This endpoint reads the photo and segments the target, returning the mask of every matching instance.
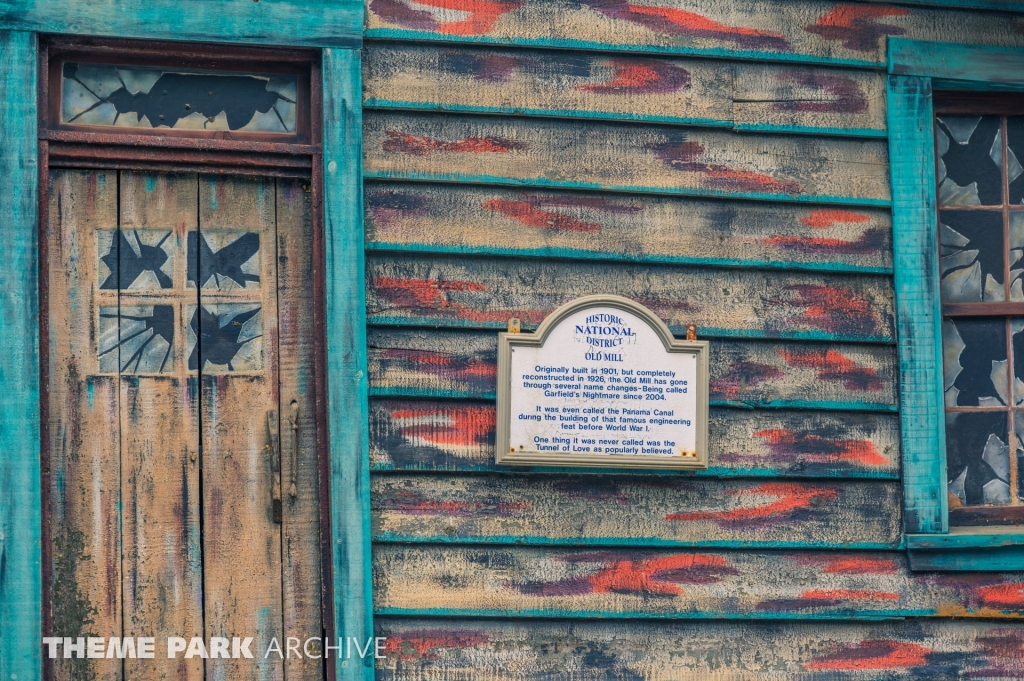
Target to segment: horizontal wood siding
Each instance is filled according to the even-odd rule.
[[[666,1],[581,0],[574,2],[543,0],[465,0],[456,4],[437,1],[416,3],[412,0],[367,0],[366,38],[378,38],[625,51],[635,53],[730,56],[744,59],[875,66],[885,65],[886,36],[894,35],[923,40],[1011,47],[1024,47],[1024,36],[1017,29],[1016,15],[857,3],[822,2],[814,0],[759,0],[739,3],[734,0]],[[966,0],[993,4],[998,0]]]
[[[886,481],[763,481],[658,477],[620,478],[613,476],[546,475],[488,476],[468,475],[425,476],[393,474],[377,476],[372,484],[373,532],[376,540],[392,541],[621,546],[829,547],[896,548],[902,525],[899,484]]]
[[[365,189],[367,247],[374,251],[390,250],[626,261],[879,273],[892,272],[891,219],[886,209],[842,208],[665,197],[519,189],[467,185],[370,182]]]
[[[891,278],[879,276],[823,275],[771,271],[629,265],[616,267],[563,261],[470,259],[390,254],[367,257],[367,310],[370,323],[403,325],[421,323],[450,327],[505,328],[509,317],[520,317],[528,329],[535,327],[553,310],[570,300],[599,291],[629,297],[649,307],[677,333],[685,333],[686,324],[697,324],[703,337],[770,337],[872,341],[893,340],[893,300]]]
[[[899,444],[897,419],[894,414],[793,410],[758,410],[711,408],[708,438],[712,461],[708,471],[695,471],[697,476],[838,477],[864,477],[897,479]],[[520,468],[494,465],[495,413],[494,402],[379,399],[370,401],[371,466],[373,470],[452,472],[491,471],[517,472]],[[643,475],[642,471],[631,470],[623,473]]]
[[[365,107],[539,115],[690,124],[760,130],[821,132],[857,136],[884,137],[884,75],[874,72],[691,59],[672,59],[603,54],[383,43],[369,45],[364,63]]]
[[[877,140],[822,139],[805,136],[751,136],[700,128],[618,124],[509,117],[414,114],[372,111],[364,117],[364,158],[366,177],[469,182],[729,197],[887,206],[890,198],[886,144]]]
[[[385,614],[505,615],[583,618],[589,617],[738,618],[746,619],[892,617],[947,616],[1024,619],[1024,580],[1020,573],[1005,573],[936,575],[910,572],[905,554],[897,552],[870,552],[682,551],[619,549],[585,550],[573,549],[383,545],[374,554],[376,607]]]
[[[721,340],[710,347],[710,397],[712,405],[775,407],[797,406],[809,408],[896,410],[896,356],[892,347],[883,345],[809,343],[796,346],[791,342]],[[494,332],[437,332],[428,337],[417,331],[376,329],[368,337],[371,393],[375,395],[450,397],[493,397],[495,393],[497,341]]]
[[[598,678],[626,678],[647,681],[676,681],[681,678],[747,681],[767,679],[849,681],[945,679],[1024,679],[1024,632],[1018,623],[981,622],[781,623],[755,622],[638,622],[452,619],[438,619],[378,618],[376,635],[388,637],[387,659],[378,661],[378,678],[384,681],[475,679],[483,676],[494,681],[542,681],[581,678],[585,669]]]
[[[841,681],[1024,677],[1024,569],[1019,546],[1004,547],[993,563],[1001,572],[934,572],[948,565],[920,550],[907,557],[901,461],[900,368],[894,272],[906,264],[894,256],[885,66],[888,36],[1024,48],[1024,9],[1002,0],[910,0],[895,5],[864,0],[367,0],[363,77],[368,384],[375,627],[388,641],[376,675],[382,681],[629,679],[635,681],[802,679]],[[496,335],[515,316],[529,332],[562,303],[597,292],[623,295],[651,308],[680,338],[690,323],[710,346],[709,469],[690,472],[495,466]],[[999,77],[982,48],[978,68]]]

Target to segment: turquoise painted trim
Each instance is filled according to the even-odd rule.
[[[0,175],[5,185],[0,194],[0,214],[3,218],[0,240],[0,340],[5,350],[0,354],[0,468],[0,673],[0,679],[41,679],[41,505],[39,455],[40,449],[39,324],[37,255],[38,251],[38,181],[36,127],[36,37],[33,33],[0,31],[0,126],[4,139],[0,147]]]
[[[892,275],[892,267],[867,267],[842,263],[752,260],[647,254],[615,253],[557,247],[526,249],[478,246],[419,244],[415,243],[394,243],[371,241],[366,244],[366,250],[372,252],[404,252],[450,254],[462,254],[561,259],[693,265],[750,269],[771,269],[828,272],[881,274]]]
[[[1024,571],[1024,547],[1017,546],[993,548],[973,548],[967,551],[959,549],[947,550],[908,550],[908,557],[911,570],[918,571]]]
[[[802,331],[782,332],[769,334],[760,330],[726,329],[715,327],[700,327],[697,332],[701,338],[731,338],[776,339],[815,341],[839,341],[865,343],[892,344],[896,339],[886,336],[850,336],[838,334],[831,334],[815,331]],[[373,314],[370,320],[371,324],[379,326],[421,326],[433,328],[505,329],[507,325],[495,322],[480,322],[456,319],[438,319],[426,317],[404,317],[380,315]],[[685,327],[669,325],[670,329],[677,335],[685,335]],[[532,330],[536,327],[523,324],[523,330]]]
[[[731,121],[703,118],[643,115],[626,112],[508,107],[430,103],[370,98],[364,101],[364,109],[429,111],[434,112],[515,115],[577,120],[597,120],[630,121],[718,128],[740,131],[750,131],[791,134],[807,134],[824,136],[885,138],[885,130],[862,128],[844,128],[758,124],[737,124]]]
[[[370,513],[368,407],[364,237],[363,228],[361,166],[362,159],[361,56],[356,50],[324,49],[322,61],[323,87],[324,204],[328,410],[328,427],[330,446],[330,501],[333,577],[334,636],[355,636],[361,641],[373,635],[370,536]],[[374,681],[373,658],[366,658],[363,665],[347,663],[340,659],[334,664],[338,681]]]
[[[1024,80],[1024,50],[911,40],[899,38],[889,38],[888,70],[892,74],[960,81],[971,81],[987,90],[999,84],[1021,85]]]
[[[919,609],[882,610],[873,612],[864,612],[834,608],[832,613],[811,614],[791,611],[779,612],[746,611],[742,612],[727,612],[700,610],[696,611],[658,612],[622,612],[603,610],[523,609],[496,610],[492,609],[421,608],[382,608],[375,610],[375,615],[386,616],[465,618],[491,618],[574,619],[649,620],[707,620],[712,619],[756,621],[802,620],[839,621],[881,621],[911,617],[925,617],[937,615],[936,611]]]
[[[957,528],[948,534],[941,535],[929,534],[907,534],[906,539],[907,548],[913,550],[965,549],[1009,547],[1013,546],[1024,547],[1024,530],[1007,526],[1004,531],[999,531],[1000,528],[985,527],[971,528]],[[1024,571],[1024,563],[1019,567]]]
[[[464,465],[457,469],[451,468],[416,466],[397,467],[392,464],[371,464],[371,473],[419,473],[434,475],[479,472],[493,474],[519,474],[542,473],[644,476],[718,478],[763,478],[851,480],[900,480],[899,474],[894,471],[859,471],[830,469],[814,467],[815,473],[784,471],[769,469],[711,467],[707,469],[686,471],[650,469],[584,468],[569,468],[534,466],[513,467],[488,464]]]
[[[821,541],[800,542],[715,540],[680,541],[643,537],[604,537],[558,538],[524,535],[490,535],[451,537],[444,535],[421,536],[417,535],[405,535],[389,532],[378,532],[373,535],[373,542],[421,544],[471,544],[504,545],[640,547],[683,547],[737,549],[843,549],[886,550],[903,549],[902,543],[870,542],[857,542],[845,543]]]
[[[336,46],[359,47],[361,43],[364,8],[362,0],[206,0],[184,4],[176,0],[92,0],[72,3],[67,0],[0,0],[0,28],[79,36],[98,36],[155,40],[195,41],[262,45],[323,47]]]
[[[789,409],[839,411],[864,411],[896,413],[898,409],[897,405],[880,403],[800,400],[734,401],[728,400],[710,399],[709,406],[744,409]],[[373,397],[449,399],[469,399],[492,400],[496,399],[494,391],[482,392],[404,388],[371,387],[368,394]]]
[[[939,257],[936,239],[937,225],[931,95],[929,79],[910,76],[890,76],[888,80],[888,106],[891,170],[894,201],[893,236],[896,267],[895,276],[900,363],[900,402],[906,531],[914,533],[943,533],[948,531],[940,300],[939,289]]]
[[[935,191],[932,92],[936,85],[979,91],[1024,90],[1024,50],[929,42],[889,38],[888,122],[893,193],[893,233],[896,267],[895,272],[901,376],[901,415],[906,529],[912,568],[935,570],[985,570],[1024,569],[1024,548],[1004,544],[1006,535],[983,528],[961,529],[949,535],[946,479],[938,256],[935,240],[937,217]]]
[[[522,179],[488,175],[465,175],[458,173],[430,173],[391,171],[368,171],[363,174],[366,179],[392,179],[412,181],[443,182],[507,186],[609,191],[678,196],[690,196],[815,204],[875,207],[889,207],[892,201],[884,199],[859,198],[823,195],[813,196],[763,193],[757,192],[731,192],[705,189],[651,187],[551,180],[544,178],[526,178]]]
[[[659,46],[632,44],[613,44],[594,41],[538,38],[534,39],[524,38],[505,39],[494,36],[459,36],[403,29],[377,28],[364,31],[363,38],[402,41],[533,47],[575,50],[594,50],[608,52],[624,52],[639,54],[720,57],[741,60],[783,62],[803,64],[835,65],[879,69],[884,67],[884,62],[856,59],[839,59],[813,55],[718,48],[701,48],[682,46]]]

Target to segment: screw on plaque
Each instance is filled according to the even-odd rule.
[[[517,334],[521,332],[521,319],[513,317],[508,319],[507,324],[507,332]]]
[[[686,329],[686,341],[693,341],[697,340],[697,324],[687,324]]]

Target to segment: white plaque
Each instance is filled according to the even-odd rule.
[[[554,311],[533,334],[499,333],[497,464],[666,468],[707,468],[708,361],[707,342],[676,340],[663,322],[648,309],[623,297],[598,295],[578,299]]]

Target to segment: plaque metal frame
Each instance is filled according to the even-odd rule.
[[[707,341],[690,341],[677,339],[662,320],[647,308],[627,298],[615,295],[593,295],[579,298],[560,307],[547,316],[534,333],[498,333],[496,465],[642,469],[706,469],[708,465],[709,362]],[[598,307],[619,309],[635,315],[647,324],[659,337],[666,353],[688,353],[697,355],[695,457],[681,457],[657,455],[633,455],[512,450],[510,446],[511,414],[511,363],[513,347],[542,348],[550,334],[568,316],[585,309]]]

